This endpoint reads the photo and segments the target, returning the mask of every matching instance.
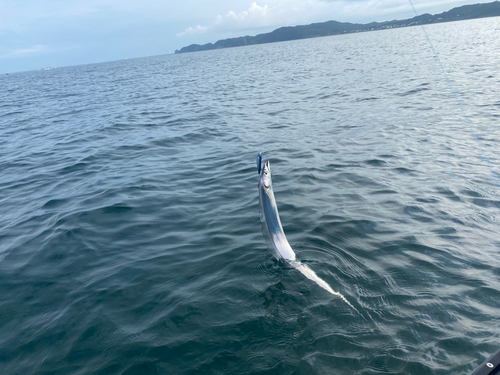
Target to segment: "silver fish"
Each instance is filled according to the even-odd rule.
[[[339,297],[353,309],[361,315],[357,309],[341,294],[335,291],[311,269],[306,265],[296,260],[296,256],[286,237],[282,227],[276,203],[272,186],[270,163],[268,160],[262,169],[258,186],[259,190],[259,207],[263,233],[270,251],[278,260],[282,260],[289,264],[299,271],[307,278],[317,283],[318,285],[332,294]]]

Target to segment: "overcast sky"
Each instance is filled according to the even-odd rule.
[[[363,23],[373,21],[411,18],[415,15],[408,0],[217,0],[210,1],[198,0],[0,0],[0,73],[39,69],[46,66],[57,67],[171,53],[189,44],[214,42],[219,39],[268,32],[286,24],[290,26],[332,20]],[[457,6],[491,1],[413,0],[418,13],[439,13]]]

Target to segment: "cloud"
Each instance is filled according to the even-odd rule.
[[[240,23],[245,22],[258,22],[263,19],[270,15],[269,8],[267,4],[263,6],[259,6],[256,2],[253,2],[248,9],[243,11],[239,13],[232,11],[227,12],[225,16],[219,14],[216,18],[215,25],[221,25],[227,22],[236,22]]]
[[[36,45],[30,48],[20,49],[13,50],[11,54],[14,56],[23,56],[35,54],[42,52],[45,48],[43,45]]]
[[[176,36],[180,38],[188,36],[197,35],[205,33],[208,29],[209,28],[199,25],[195,26],[197,27],[189,27],[182,32],[176,34]]]
[[[47,50],[46,46],[42,45],[36,45],[29,48],[21,48],[10,50],[4,51],[0,56],[0,58],[5,58],[24,57],[38,54],[44,52]]]
[[[262,6],[253,1],[247,9],[240,12],[236,12],[232,10],[228,11],[224,16],[220,14],[216,16],[214,22],[209,26],[204,26],[198,25],[195,27],[189,27],[182,32],[176,34],[178,38],[189,36],[198,35],[210,31],[215,31],[223,29],[241,29],[247,27],[263,26],[270,22],[273,23],[269,6],[266,4]]]

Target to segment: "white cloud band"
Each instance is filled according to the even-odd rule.
[[[186,29],[182,32],[176,34],[176,36],[180,38],[188,36],[197,35],[201,34],[207,31],[208,29],[209,28],[199,25],[195,26],[197,27],[190,27]]]

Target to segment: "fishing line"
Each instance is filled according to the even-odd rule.
[[[438,62],[452,92],[455,98],[457,103],[461,110],[463,116],[470,129],[477,144],[488,167],[491,173],[499,188],[500,188],[500,181],[495,173],[489,160],[474,129],[470,120],[466,114],[464,109],[454,88],[444,67],[432,43],[416,10],[412,1],[413,0],[408,0],[416,16],[435,57]]]

